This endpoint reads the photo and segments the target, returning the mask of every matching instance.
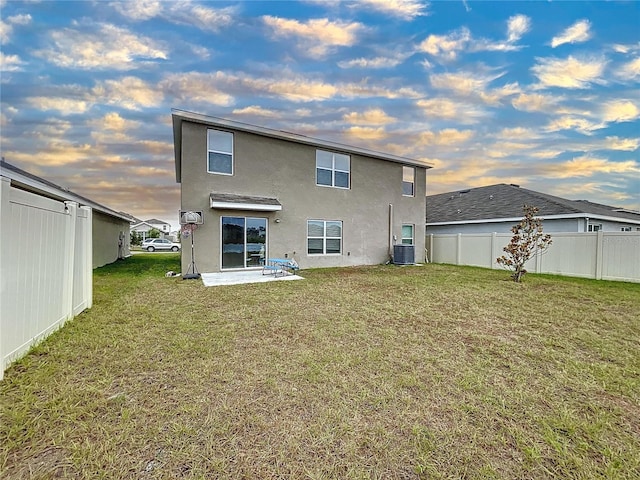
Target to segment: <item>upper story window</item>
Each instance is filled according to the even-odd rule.
[[[415,168],[413,167],[403,166],[403,173],[402,192],[403,196],[409,196],[413,197],[415,194]]]
[[[322,186],[327,186],[346,189],[350,188],[350,156],[348,155],[320,150],[316,150],[316,184]]]
[[[233,134],[229,132],[211,129],[207,130],[207,149],[208,153],[207,164],[207,171],[211,173],[229,175],[233,175]]]

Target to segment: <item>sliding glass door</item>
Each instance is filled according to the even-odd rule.
[[[267,224],[267,218],[237,217],[222,217],[222,269],[248,268],[253,267],[260,267],[266,254]]]

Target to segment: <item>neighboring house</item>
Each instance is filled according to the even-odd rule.
[[[526,189],[513,184],[499,184],[427,196],[426,234],[486,233],[509,233],[512,226],[523,218],[523,205],[535,206],[539,209],[538,216],[544,220],[543,226],[546,233],[561,232],[630,231],[640,231],[640,212],[637,212],[581,200],[574,201]]]
[[[129,243],[130,239],[130,216],[121,212],[117,212],[105,206],[70,191],[53,183],[22,170],[2,160],[1,165],[1,173],[2,177],[8,178],[12,187],[31,192],[40,196],[63,202],[68,201],[75,202],[80,206],[86,206],[92,208],[92,248],[93,268],[99,267],[130,255]]]
[[[176,179],[181,185],[181,211],[203,211],[204,222],[194,233],[196,265],[200,272],[212,272],[233,269],[258,268],[263,257],[293,257],[302,268],[373,264],[389,261],[395,243],[415,244],[416,259],[423,258],[425,235],[424,231],[426,170],[432,166],[425,162],[295,134],[178,110],[172,110],[174,137]],[[182,258],[182,270],[186,271],[191,260],[188,248]]]
[[[171,226],[170,224],[161,220],[155,219],[148,219],[150,220],[136,222],[136,223],[131,225],[131,232],[135,232],[141,234],[143,240],[147,238],[148,234],[152,229],[157,229],[160,233],[161,239],[170,234]]]

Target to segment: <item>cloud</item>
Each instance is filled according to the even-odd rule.
[[[357,112],[353,112],[343,115],[343,120],[348,123],[362,125],[385,125],[396,121],[396,119],[387,115],[383,110],[379,108],[367,110],[361,113]]]
[[[640,78],[640,57],[639,57],[629,62],[624,64],[619,70],[615,71],[615,75],[623,80],[632,81],[636,80]]]
[[[85,70],[100,69],[126,70],[139,68],[141,63],[147,61],[162,60],[167,59],[167,48],[150,38],[135,34],[122,28],[108,24],[91,25],[92,31],[84,32],[70,28],[49,32],[54,47],[34,52],[35,56],[42,58],[60,67]]]
[[[548,112],[557,105],[558,99],[559,98],[548,95],[522,93],[515,98],[511,102],[514,108],[518,110],[530,112]]]
[[[591,135],[594,131],[605,127],[606,125],[602,123],[595,123],[583,118],[571,116],[562,116],[551,121],[544,129],[545,131],[550,132],[565,130],[574,130],[586,135]]]
[[[454,145],[459,146],[474,137],[474,131],[470,130],[459,130],[450,128],[448,129],[443,129],[437,132],[427,131],[421,133],[418,141],[421,146],[447,146]]]
[[[14,25],[28,25],[32,22],[32,18],[30,14],[21,14],[17,15],[11,16],[7,18],[7,22]]]
[[[329,53],[336,47],[345,47],[354,45],[357,40],[357,34],[364,30],[363,24],[353,22],[331,21],[327,19],[313,19],[303,22],[271,16],[263,16],[262,19],[265,25],[271,28],[275,37],[298,37],[301,42],[299,46],[302,51],[308,55],[315,58],[323,57]]]
[[[345,132],[349,135],[356,138],[366,140],[378,140],[386,138],[388,135],[383,127],[376,128],[368,127],[352,126],[346,128]]]
[[[465,27],[463,27],[447,35],[437,35],[431,34],[422,42],[418,46],[418,50],[429,54],[436,57],[440,57],[447,60],[453,60],[457,57],[458,53],[466,48],[471,39],[471,32]]]
[[[503,98],[520,93],[521,90],[517,83],[509,84],[503,86],[495,89],[488,89],[489,84],[502,76],[502,73],[492,74],[489,75],[485,74],[466,71],[459,71],[461,72],[437,74],[431,75],[429,79],[432,86],[437,89],[451,91],[457,95],[467,97],[475,97],[490,105],[497,105],[501,102]]]
[[[218,88],[218,84],[228,82],[228,76],[219,72],[211,74],[196,72],[190,72],[182,74],[171,74],[166,76],[159,84],[162,90],[170,97],[181,102],[202,103],[214,105],[227,106],[232,105],[235,101],[234,97]]]
[[[22,61],[19,56],[15,55],[6,55],[0,51],[0,71],[10,72],[21,71],[23,70],[22,66],[26,64],[26,62]]]
[[[552,49],[560,45],[567,43],[574,43],[585,42],[591,38],[590,27],[592,26],[588,20],[584,19],[577,22],[563,31],[560,35],[553,38],[551,42]]]
[[[602,108],[604,121],[609,122],[629,122],[640,118],[640,110],[636,104],[629,100],[618,100],[616,101],[612,101],[604,104]]]
[[[117,105],[130,110],[139,110],[160,105],[163,100],[163,92],[154,85],[147,83],[136,77],[129,76],[114,80],[106,80],[98,83],[91,91],[97,102],[107,105]]]
[[[375,69],[392,68],[404,62],[410,55],[406,54],[399,54],[395,56],[381,56],[369,58],[361,58],[338,62],[338,66],[341,68],[350,68],[354,67]]]
[[[603,78],[605,67],[607,62],[604,58],[596,59],[580,59],[570,56],[566,59],[548,58],[537,58],[538,64],[531,68],[533,72],[538,78],[540,82],[540,88],[555,87],[574,89],[583,89],[588,88],[594,83],[602,84],[606,83]]]
[[[478,107],[449,99],[440,97],[442,98],[423,99],[416,102],[416,105],[421,108],[427,117],[434,117],[449,120],[455,120],[462,124],[470,124],[477,123],[480,118],[487,116],[487,113]]]
[[[92,105],[91,103],[85,100],[78,100],[70,98],[56,97],[49,96],[45,97],[41,96],[36,96],[27,98],[27,103],[32,107],[36,109],[48,111],[49,110],[57,110],[63,115],[81,114],[87,112]]]
[[[520,40],[522,36],[530,30],[531,26],[531,19],[525,15],[520,14],[510,17],[507,21],[507,38],[503,41],[496,41],[482,38],[470,42],[470,51],[474,52],[489,51],[514,51],[519,50],[523,47],[515,43]]]
[[[194,3],[190,1],[180,0],[182,1],[164,2],[163,5],[166,9],[163,15],[164,19],[173,23],[193,26],[201,30],[216,33],[224,27],[232,26],[239,7],[232,6],[216,9],[206,5]]]
[[[512,43],[517,41],[526,33],[530,30],[531,26],[531,22],[530,18],[525,15],[520,14],[510,17],[508,21],[508,29],[507,42]]]
[[[425,2],[417,0],[360,0],[353,5],[355,7],[375,10],[384,14],[400,18],[406,20],[413,20],[415,17],[429,15],[426,11],[429,2]]]
[[[568,161],[557,163],[543,165],[539,166],[539,173],[555,178],[590,177],[600,173],[609,174],[636,174],[640,173],[640,165],[636,160],[620,161],[611,161],[607,159],[585,155]]]
[[[129,133],[140,127],[140,122],[126,119],[122,117],[116,112],[111,112],[99,118],[88,120],[88,125],[97,130],[104,130],[112,132],[127,132]]]
[[[235,115],[240,115],[255,116],[269,118],[277,118],[281,115],[277,112],[272,110],[268,110],[256,105],[252,105],[241,109],[235,109],[231,112]]]
[[[159,15],[162,10],[162,3],[158,0],[130,0],[126,2],[113,2],[109,4],[111,6],[119,13],[123,16],[136,21],[142,21],[151,19]]]
[[[627,151],[633,151],[637,150],[640,146],[640,138],[620,138],[616,136],[609,136],[605,138],[602,147],[610,150]]]

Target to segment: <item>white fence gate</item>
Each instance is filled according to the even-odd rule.
[[[601,231],[592,233],[551,233],[553,243],[546,252],[531,259],[525,266],[528,271],[538,273],[546,273],[609,280],[640,282],[640,232],[606,232]],[[495,269],[504,269],[495,260],[504,254],[503,249],[510,241],[512,234],[483,233],[479,234],[432,234],[425,237],[429,262],[476,266]]]
[[[66,321],[92,305],[92,212],[90,207],[79,207],[75,202],[60,202],[12,187],[8,179],[1,178],[0,186],[0,380],[10,363],[26,353],[31,347],[62,326]]]

